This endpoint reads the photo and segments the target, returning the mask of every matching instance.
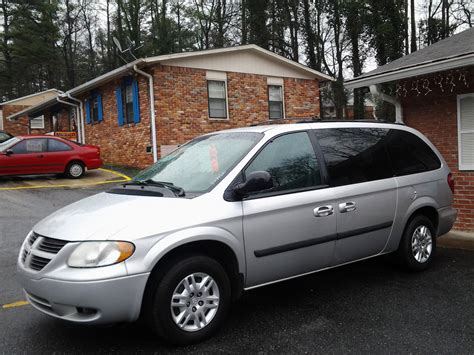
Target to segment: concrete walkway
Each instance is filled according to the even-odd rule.
[[[439,247],[450,248],[469,250],[474,250],[474,232],[464,232],[453,230],[447,234],[439,238],[437,242]]]

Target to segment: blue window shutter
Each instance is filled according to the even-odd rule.
[[[103,119],[103,111],[102,102],[102,98],[101,94],[99,94],[97,95],[98,111],[98,120],[100,123]]]
[[[121,87],[118,87],[116,90],[117,105],[118,117],[118,124],[119,126],[123,126],[124,122],[123,115],[122,93],[122,91]]]
[[[138,88],[138,81],[136,80],[134,80],[132,84],[133,100],[133,109],[134,113],[133,120],[134,118],[134,123],[139,123],[140,121],[139,103]]]
[[[91,117],[90,104],[90,100],[88,100],[85,102],[86,106],[86,123],[89,124],[91,123]]]

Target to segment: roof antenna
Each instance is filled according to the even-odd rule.
[[[128,47],[129,48],[123,49],[120,42],[117,38],[118,37],[113,36],[113,41],[119,52],[120,52],[119,57],[127,64],[128,62],[122,55],[128,52],[134,59],[135,60],[139,59],[134,55],[133,51],[135,51],[144,46],[142,45],[144,44],[137,46],[139,47],[132,47],[135,45],[127,35]]]

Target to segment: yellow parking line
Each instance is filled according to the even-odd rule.
[[[27,301],[18,301],[11,303],[2,305],[2,308],[5,309],[19,307],[24,306],[29,304],[29,302]]]
[[[100,170],[111,173],[115,175],[119,176],[123,178],[127,181],[130,181],[131,179],[132,178],[126,175],[113,170],[102,168],[97,169]]]
[[[122,179],[120,180],[105,181],[99,182],[86,183],[78,184],[72,184],[50,185],[42,185],[24,186],[14,187],[0,188],[0,192],[2,190],[12,190],[31,189],[50,188],[71,187],[78,187],[89,186],[105,184],[115,183],[126,182],[131,180]]]
[[[123,178],[124,179],[117,180],[105,181],[85,183],[73,184],[46,185],[36,185],[26,186],[8,187],[4,187],[0,188],[0,191],[5,190],[14,190],[31,189],[52,188],[75,187],[92,186],[97,185],[126,182],[132,179],[126,175],[112,170],[100,168],[99,170],[102,170]]]

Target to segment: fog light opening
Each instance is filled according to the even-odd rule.
[[[79,314],[88,315],[92,315],[97,313],[97,310],[92,308],[82,307],[76,307],[77,311]]]

